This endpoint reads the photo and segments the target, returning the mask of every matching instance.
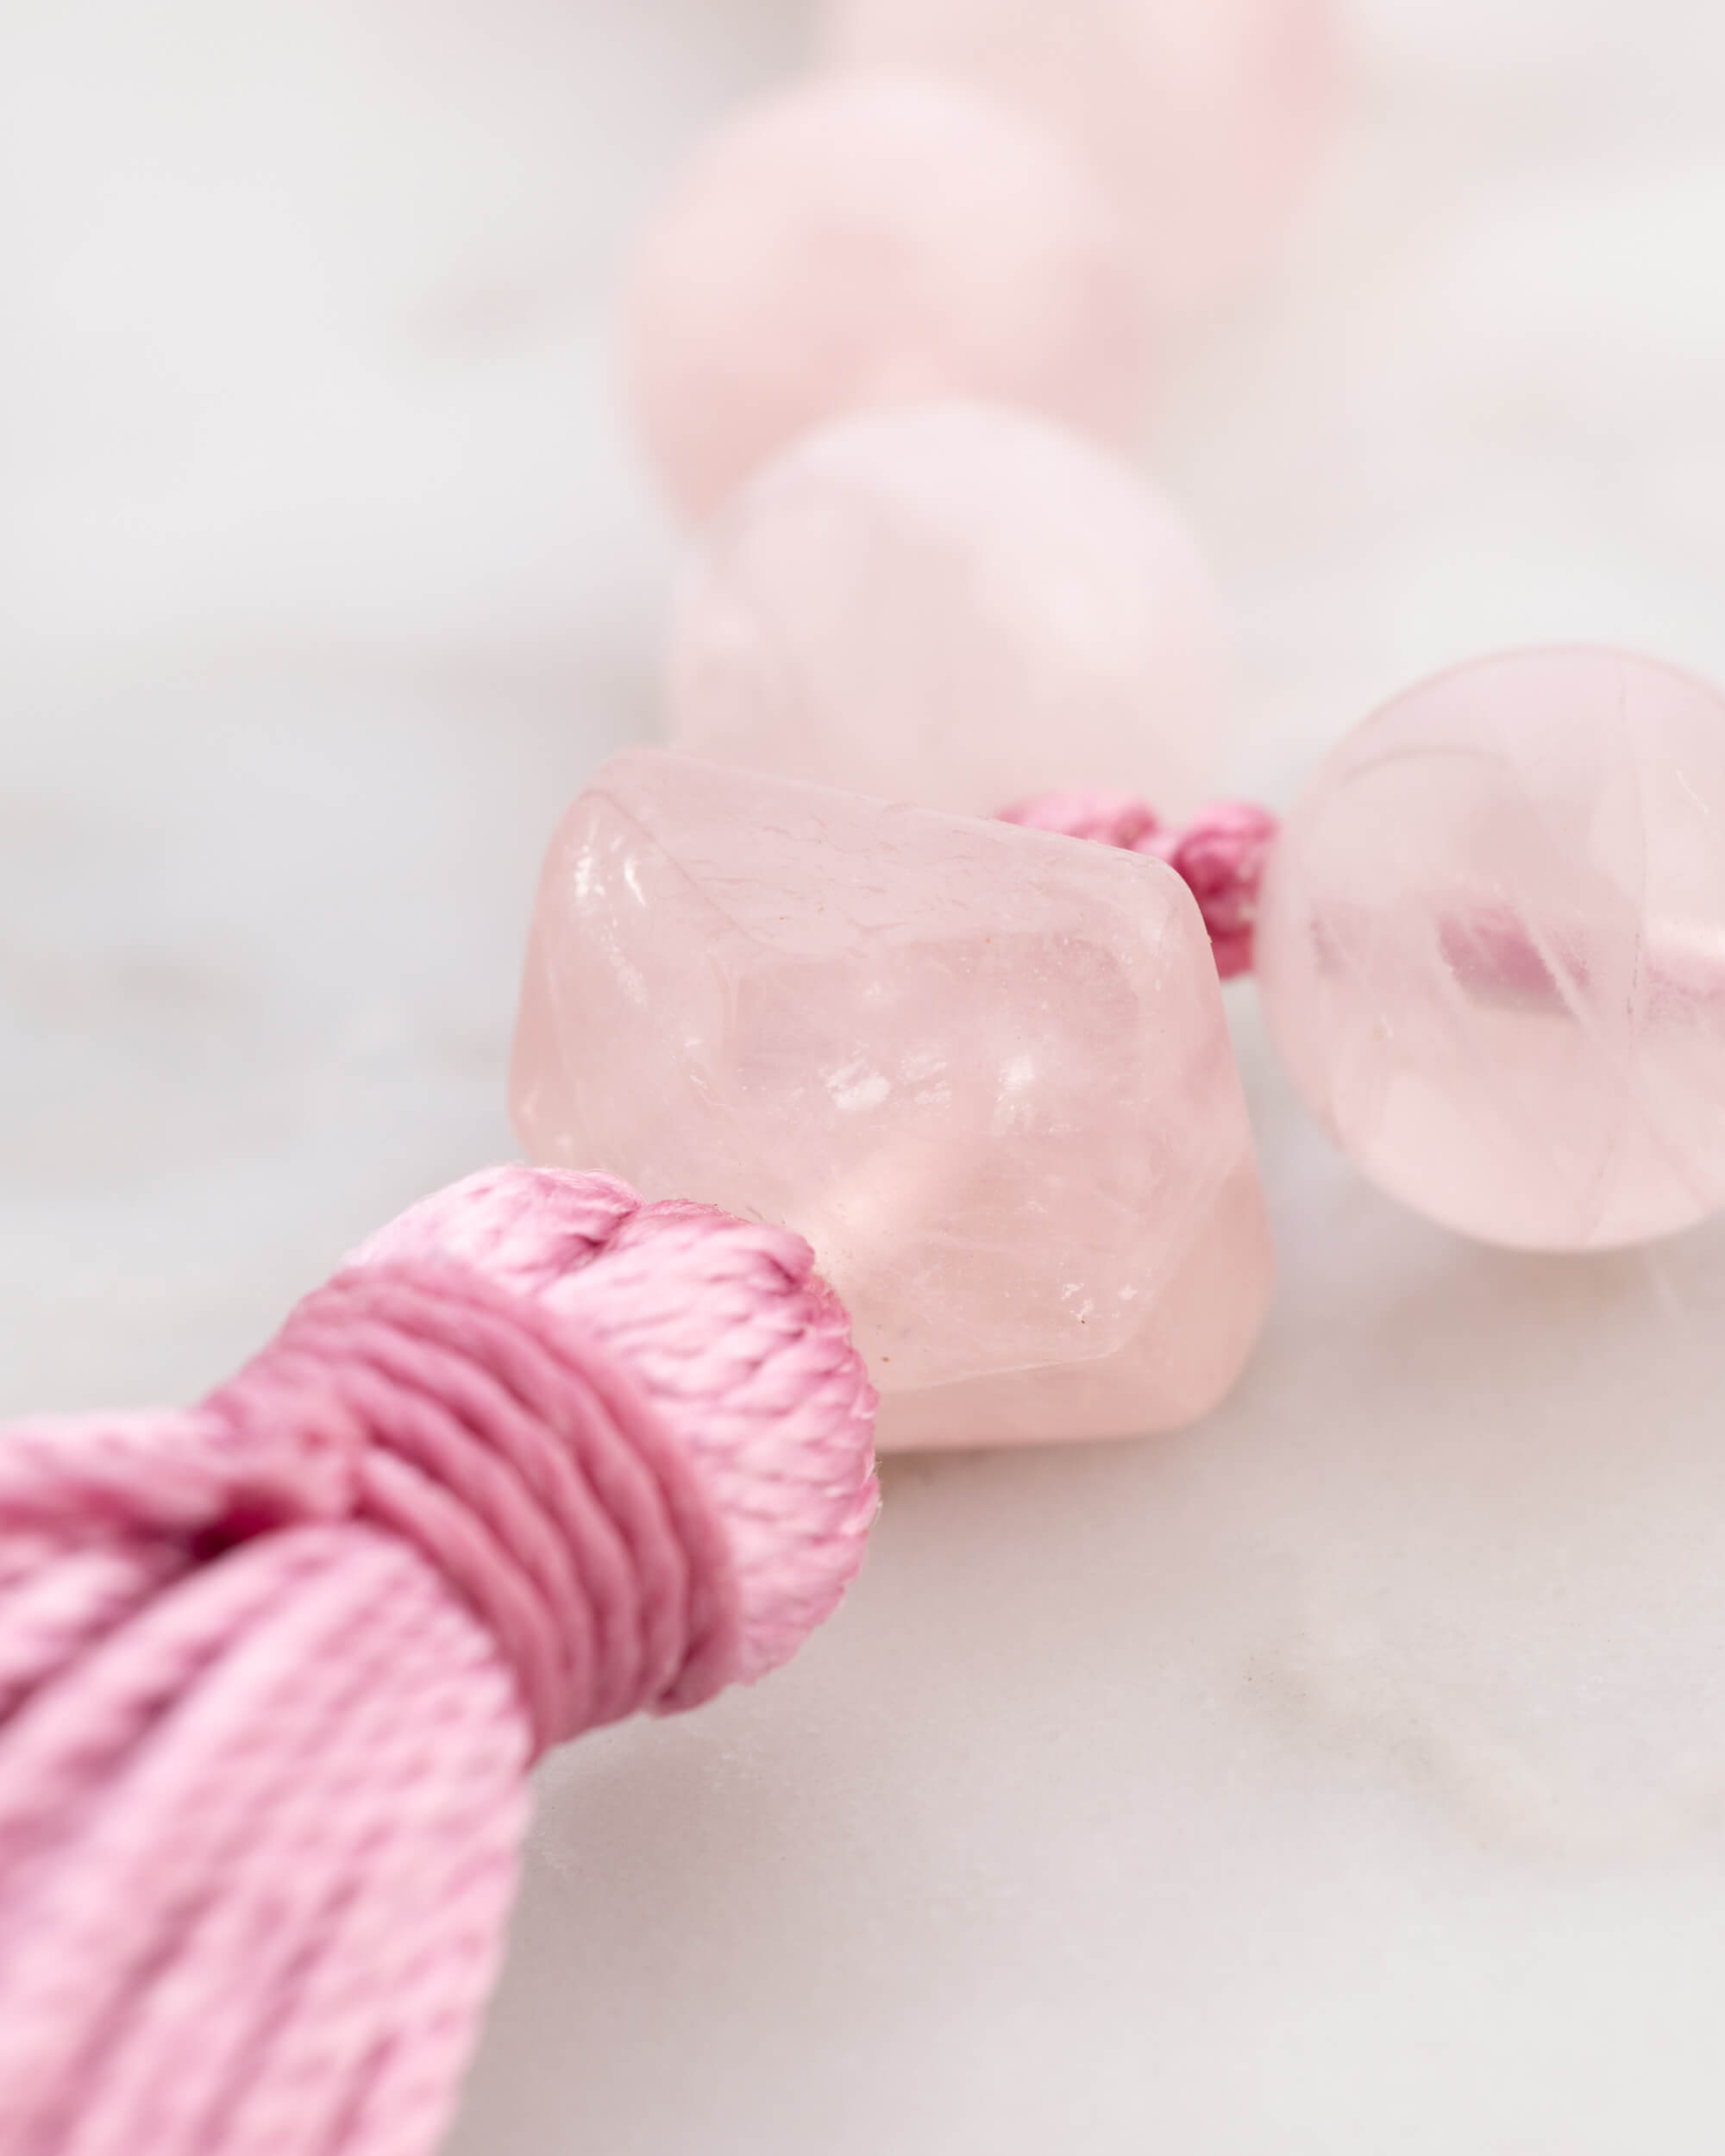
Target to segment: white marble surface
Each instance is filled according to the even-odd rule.
[[[1272,1331],[1246,1385],[1209,1427],[1154,1445],[900,1464],[863,1587],[793,1673],[688,1723],[613,1733],[551,1764],[511,1962],[454,2147],[463,2156],[1716,2156],[1725,2137],[1717,2033],[1725,1931],[1725,1232],[1595,1264],[1520,1262],[1464,1248],[1361,1189],[1291,1110],[1259,1047],[1246,989],[1239,1021],[1285,1273]],[[518,951],[536,854],[559,805],[605,748],[651,724],[656,624],[674,556],[612,408],[605,314],[624,235],[672,155],[708,114],[790,63],[802,25],[786,0],[3,0],[0,29],[0,1409],[187,1395],[243,1353],[361,1229],[421,1189],[507,1146],[499,1099]],[[1188,358],[1151,456],[1195,515],[1234,608],[1244,661],[1236,781],[1277,799],[1334,730],[1415,672],[1496,642],[1609,635],[1725,674],[1725,19],[1712,0],[1358,0],[1355,118],[1286,275]]]

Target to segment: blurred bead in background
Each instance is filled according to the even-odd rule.
[[[704,517],[772,452],[811,426],[846,411],[968,393],[1044,411],[1107,441],[1129,440],[1142,406],[1147,362],[1141,310],[1122,222],[1090,166],[1052,134],[970,87],[929,75],[870,72],[821,77],[744,112],[699,150],[644,236],[626,302],[625,363],[635,413],[649,457],[667,492],[693,517]]]
[[[1048,124],[1094,160],[1126,219],[1153,317],[1178,317],[1225,300],[1263,266],[1289,224],[1327,136],[1338,105],[1341,44],[1333,0],[825,0],[823,33],[826,53],[837,63],[925,66],[965,80]]]
[[[809,435],[772,462],[726,505],[706,536],[684,586],[669,655],[668,699],[674,745],[689,753],[931,807],[992,816],[1022,795],[1075,784],[1144,793],[1165,812],[1183,814],[1214,782],[1230,686],[1221,606],[1186,518],[1161,491],[1102,449],[1035,415],[976,402],[856,415]]]

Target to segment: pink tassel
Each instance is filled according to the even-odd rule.
[[[855,1574],[877,1499],[869,1447],[875,1401],[839,1308],[798,1238],[690,1206],[646,1206],[610,1179],[508,1168],[475,1177],[406,1214],[298,1309],[275,1343],[191,1413],[19,1426],[0,1439],[0,2149],[7,2156],[416,2156],[445,2126],[499,1959],[528,1807],[525,1772],[539,1749],[628,1713],[686,1708],[787,1658]]]

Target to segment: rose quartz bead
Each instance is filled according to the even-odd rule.
[[[858,407],[973,392],[1042,409],[1107,439],[1129,435],[1142,403],[1145,364],[1140,304],[1121,226],[1101,186],[1055,136],[964,87],[928,78],[869,73],[820,79],[751,111],[700,153],[644,241],[627,305],[627,356],[635,408],[649,452],[672,495],[703,515],[781,444],[827,417]]]
[[[672,640],[668,695],[674,743],[689,753],[966,813],[992,814],[1027,794],[1079,785],[1145,793],[1164,812],[1183,814],[1211,783],[1227,689],[1220,609],[1193,537],[1172,504],[1106,454],[1046,421],[999,407],[956,404],[850,418],[803,439],[733,498],[710,532],[686,589]]]
[[[615,1172],[651,1197],[681,1195],[798,1228],[846,1302],[885,1405],[883,1443],[953,1445],[1131,1433],[1183,1423],[1214,1405],[1238,1373],[1263,1318],[1271,1269],[1264,1209],[1209,944],[1190,893],[1163,865],[1089,843],[905,808],[646,750],[609,763],[563,820],[545,868],[531,937],[511,1090],[516,1128],[533,1160]]]
[[[1409,693],[1353,733],[1323,767],[1271,856],[1258,926],[1258,962],[1271,1032],[1297,1087],[1358,1165],[1386,1190],[1454,1228],[1506,1245],[1571,1250],[1627,1244],[1686,1226],[1725,1205],[1725,697],[1700,681],[1645,659],[1584,649],[1512,655],[1475,662]]]
[[[826,0],[825,45],[833,58],[849,62],[908,64],[951,71],[1060,128],[1092,154],[1114,191],[1133,233],[1149,298],[1157,311],[1174,315],[1214,303],[1258,265],[1282,233],[1325,137],[1337,99],[1339,46],[1332,0]]]

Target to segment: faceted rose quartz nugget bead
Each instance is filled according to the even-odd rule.
[[[779,446],[832,415],[862,407],[973,392],[1044,411],[1108,440],[1129,436],[1142,406],[1145,361],[1141,305],[1120,222],[1099,182],[1057,137],[963,86],[916,76],[862,74],[819,79],[750,111],[699,153],[645,238],[626,304],[626,363],[634,408],[648,452],[669,493],[692,514],[703,517]]]
[[[1059,130],[1089,154],[1115,196],[1132,236],[1150,303],[1159,316],[1174,317],[1214,304],[1256,269],[1284,231],[1339,104],[1339,43],[1334,0],[825,0],[824,45],[837,62],[929,67],[985,89]]]
[[[1647,659],[1578,649],[1512,655],[1471,664],[1407,693],[1352,735],[1322,768],[1271,856],[1257,930],[1257,962],[1272,1036],[1300,1092],[1361,1169],[1386,1190],[1451,1226],[1496,1244],[1555,1250],[1609,1248],[1681,1229],[1725,1206],[1725,698],[1704,683]]]
[[[950,1445],[1137,1433],[1194,1420],[1227,1391],[1261,1326],[1272,1269],[1264,1207],[1209,945],[1190,893],[1163,865],[1081,841],[934,814],[645,750],[616,758],[570,810],[549,851],[531,935],[511,1083],[515,1125],[533,1160],[612,1171],[651,1197],[681,1195],[797,1228],[844,1300],[884,1401],[883,1443]]]
[[[783,453],[731,500],[707,533],[686,585],[672,637],[668,685],[672,743],[690,754],[940,808],[983,815],[1037,792],[1081,786],[1143,793],[1170,815],[1189,812],[1210,785],[1224,724],[1229,678],[1221,607],[1192,533],[1174,505],[1118,460],[1051,422],[996,405],[957,402],[846,418],[814,432]]]

